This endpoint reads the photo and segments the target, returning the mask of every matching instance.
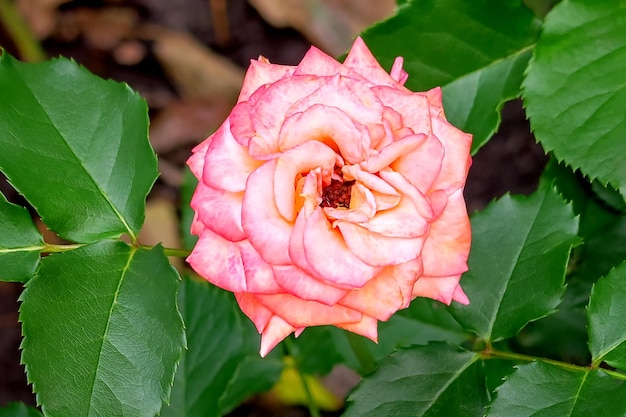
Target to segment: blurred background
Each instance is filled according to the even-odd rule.
[[[159,158],[160,177],[148,200],[146,224],[141,239],[143,243],[179,247],[180,188],[184,177],[184,163],[193,147],[216,129],[234,105],[249,61],[263,55],[274,63],[296,65],[312,44],[333,56],[341,56],[350,46],[355,36],[367,27],[392,15],[396,6],[394,0],[18,0],[0,0],[0,47],[21,60],[35,62],[61,55],[72,58],[99,76],[127,83],[147,100],[150,111],[150,141]],[[546,161],[543,151],[535,144],[519,101],[513,101],[504,106],[500,131],[475,157],[466,190],[469,211],[473,212],[504,192],[529,193],[535,188],[538,177]],[[11,401],[22,401],[34,405],[34,399],[19,360],[20,328],[18,321],[18,296],[22,289],[22,284],[0,282],[0,407]],[[241,406],[230,416],[307,416],[305,409],[283,406],[263,397]],[[19,195],[0,176],[0,188],[10,201],[21,203]],[[47,232],[46,241],[53,243],[57,237]]]

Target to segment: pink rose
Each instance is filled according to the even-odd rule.
[[[306,327],[331,324],[377,341],[377,320],[384,321],[419,295],[449,304],[453,300],[466,304],[468,300],[458,283],[465,270],[472,236],[462,192],[471,160],[469,154],[471,138],[445,121],[439,88],[416,94],[403,86],[408,74],[402,69],[402,58],[397,58],[389,75],[380,66],[359,37],[343,64],[312,47],[297,67],[270,64],[264,57],[251,62],[236,107],[218,130],[196,148],[188,163],[199,182],[191,204],[196,213],[191,230],[200,238],[188,261],[197,272],[213,284],[234,293],[241,308],[262,334],[261,351],[262,357],[293,331],[298,336]]]

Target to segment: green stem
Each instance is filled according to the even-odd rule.
[[[45,243],[42,247],[42,252],[47,253],[56,253],[68,251],[80,248],[81,247],[87,245],[85,244],[53,244]]]
[[[284,340],[285,349],[287,353],[292,359],[293,367],[296,371],[301,381],[306,398],[307,406],[309,413],[311,417],[321,417],[319,409],[313,397],[312,392],[306,379],[303,373],[302,373],[297,365],[297,361],[294,354],[294,348],[293,343],[291,337],[289,337]]]
[[[24,21],[11,0],[0,0],[0,20],[9,33],[19,52],[21,59],[31,62],[38,62],[46,59],[46,55],[41,46],[28,26]]]
[[[164,252],[166,256],[171,256],[187,258],[191,253],[191,251],[186,249],[172,248],[163,247]],[[150,250],[154,248],[154,246],[144,245],[140,245],[139,248]]]
[[[541,361],[558,367],[566,370],[587,372],[593,369],[597,369],[597,366],[584,366],[572,364],[552,359],[544,358],[510,352],[494,350],[489,348],[482,352],[483,357],[487,357],[527,362]],[[602,368],[599,368],[605,373],[617,379],[626,380],[626,374]]]
[[[55,253],[64,252],[80,248],[80,247],[88,245],[86,244],[53,244],[45,243],[40,247],[34,247],[28,249],[36,250],[40,250],[45,253]],[[191,251],[186,249],[170,248],[164,247],[163,249],[166,256],[187,257],[190,255]],[[142,249],[150,250],[154,248],[154,246],[144,245],[137,246]]]
[[[376,370],[377,367],[376,362],[371,352],[365,344],[365,340],[363,337],[348,331],[344,331],[348,340],[349,344],[361,366],[363,375],[369,374]]]

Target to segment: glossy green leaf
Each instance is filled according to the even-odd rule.
[[[402,56],[409,76],[407,87],[415,91],[424,91],[437,86],[443,87],[444,105],[448,119],[456,126],[474,135],[473,152],[485,143],[497,129],[500,121],[499,113],[503,103],[519,95],[523,72],[530,57],[530,52],[538,35],[539,23],[530,11],[518,2],[505,2],[498,0],[413,0],[399,8],[395,16],[365,31],[362,36],[375,55],[386,68],[390,68],[396,56]]]
[[[151,417],[160,411],[163,402],[168,400],[176,366],[185,345],[182,320],[176,306],[176,295],[179,283],[178,275],[168,262],[161,248],[150,250],[137,250],[121,242],[103,241],[68,252],[48,256],[43,260],[36,276],[28,281],[22,297],[20,316],[24,337],[22,345],[22,361],[26,364],[27,375],[37,394],[37,399],[46,415],[58,417],[102,416]]]
[[[18,62],[5,53],[0,58],[0,88],[3,98],[0,102],[0,169],[14,186],[36,209],[48,227],[67,239],[79,242],[92,242],[105,237],[118,236],[125,233],[135,237],[144,220],[145,198],[157,176],[156,158],[147,139],[147,107],[145,102],[126,85],[98,78],[72,61],[60,59],[38,64],[27,64]]]
[[[40,253],[43,247],[43,239],[34,224],[29,213],[25,208],[9,203],[1,192],[0,194],[0,281],[14,281],[25,282],[33,276],[38,266]]]
[[[259,336],[251,322],[241,313],[233,295],[206,282],[185,277],[179,295],[179,305],[185,322],[188,346],[177,372],[172,393],[171,405],[162,410],[161,417],[219,416],[227,413],[248,397],[258,392],[268,390],[278,378],[283,367],[282,362],[273,355],[263,358],[259,356]]]
[[[598,370],[577,371],[567,370],[541,362],[537,362],[521,366],[497,390],[497,396],[488,411],[487,417],[588,417],[592,416],[613,417],[623,417],[626,412],[626,386],[623,381],[617,380]]]
[[[479,355],[442,343],[435,343],[425,346],[416,346],[406,349],[400,349],[379,362],[379,369],[365,378],[348,398],[349,404],[344,417],[417,416],[483,416],[487,400],[487,391],[485,385],[485,377]]]
[[[556,157],[574,168],[578,168],[589,178],[609,182],[626,196],[626,168],[624,170],[626,122],[623,111],[626,106],[626,72],[624,68],[626,55],[626,3],[622,0],[564,0],[547,15],[542,33],[538,42],[523,85],[525,105],[535,136],[547,151],[552,151]]]
[[[578,219],[573,215],[571,207],[551,188],[542,188],[529,197],[506,195],[472,217],[473,242],[469,260],[469,271],[462,276],[461,284],[470,299],[469,306],[451,305],[451,312],[465,329],[473,331],[484,339],[494,341],[514,336],[525,324],[554,312],[561,299],[564,289],[564,277],[571,247],[577,242]]]
[[[44,417],[36,408],[30,407],[23,403],[12,403],[4,407],[0,408],[0,417]]]
[[[626,262],[624,262],[595,284],[592,290],[589,306],[587,312],[589,323],[589,344],[594,363],[605,362],[613,367],[626,370]]]

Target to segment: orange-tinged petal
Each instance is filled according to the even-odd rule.
[[[421,263],[418,259],[406,263],[394,266],[384,268],[381,273],[369,282],[360,290],[351,291],[340,303],[346,306],[360,311],[381,321],[385,321],[398,310],[407,307],[412,299],[412,293],[414,284],[421,274],[422,270]]]
[[[245,292],[236,293],[234,294],[240,308],[245,315],[249,317],[254,324],[258,332],[261,333],[265,330],[268,324],[274,315],[270,310],[257,300],[255,295],[253,293]]]
[[[284,320],[277,316],[273,316],[266,327],[262,334],[261,339],[260,356],[264,357],[279,343],[297,329],[290,325]]]
[[[228,291],[237,292],[247,291],[243,264],[238,244],[227,240],[221,237],[209,229],[205,229],[202,233],[191,254],[187,259],[187,261],[199,275],[215,285]]]
[[[368,160],[364,161],[359,164],[363,169],[371,173],[377,173],[382,169],[391,165],[391,163],[402,156],[414,151],[415,150],[426,141],[426,136],[422,134],[415,134],[403,138],[403,139],[396,141],[381,149],[379,153],[371,156]]]
[[[231,241],[239,241],[245,239],[245,235],[241,223],[241,214],[242,208],[243,192],[236,193],[215,189],[200,181],[193,195],[190,206],[195,210],[197,216],[197,220],[224,238]]]
[[[331,306],[335,304],[347,294],[348,290],[338,288],[321,282],[296,266],[275,266],[273,269],[277,282],[286,292],[304,300],[315,301]]]
[[[402,115],[402,127],[406,127],[410,128],[417,134],[424,134],[429,135],[431,132],[431,108],[426,95],[419,93],[414,93],[407,90],[400,90],[384,86],[377,86],[372,88],[372,90],[383,104],[387,107]]]
[[[256,298],[265,306],[288,323],[296,328],[338,323],[355,322],[361,319],[362,314],[354,309],[339,305],[330,306],[319,302],[313,301],[303,300],[290,294],[277,294],[273,295],[257,294]]]
[[[472,140],[472,136],[461,131],[440,118],[436,118],[432,121],[433,131],[434,135],[441,141],[445,150],[445,154],[440,172],[434,187],[438,189],[442,189],[451,192],[464,186],[469,168],[471,164],[471,159],[469,155]]]
[[[413,297],[426,297],[434,299],[448,305],[455,299],[464,304],[469,304],[469,301],[458,285],[460,275],[453,275],[455,276],[443,277],[436,277],[422,276],[415,284],[413,288]]]
[[[249,176],[243,200],[242,219],[242,227],[252,245],[266,262],[275,265],[288,265],[292,263],[289,257],[289,240],[293,226],[281,216],[276,206],[274,191],[272,187],[277,160],[272,160],[260,167]]]
[[[346,323],[336,324],[336,326],[345,330],[361,335],[370,339],[374,342],[378,344],[378,334],[377,329],[378,321],[373,317],[363,314],[362,318],[358,322],[350,323]]]
[[[432,224],[422,252],[424,267],[424,275],[429,276],[449,276],[464,273],[467,269],[467,259],[471,242],[471,231],[464,200],[462,190],[458,190],[448,198],[448,203],[442,214]]]
[[[395,265],[407,262],[418,257],[424,244],[424,240],[420,238],[389,237],[376,233],[370,231],[358,225],[348,222],[339,220],[334,223],[338,227],[345,242],[351,252],[361,259],[364,263],[374,266],[383,266]]]
[[[380,268],[366,264],[351,251],[338,231],[333,229],[323,213],[322,208],[317,208],[306,220],[306,224],[304,232],[304,251],[309,265],[329,284],[345,288],[360,288],[378,273]]]

